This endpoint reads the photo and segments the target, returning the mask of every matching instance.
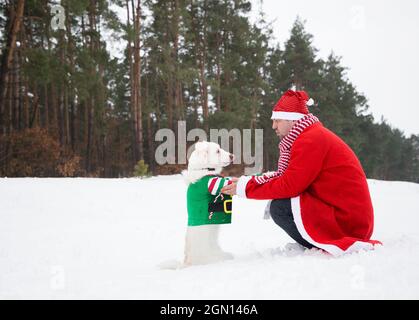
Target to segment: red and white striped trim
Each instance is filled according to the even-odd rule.
[[[211,178],[208,182],[208,190],[212,195],[216,195],[219,194],[221,189],[225,186],[232,183],[232,181],[227,178],[217,177],[213,177],[215,178]]]
[[[298,230],[302,237],[307,241],[313,245],[319,248],[324,250],[332,255],[336,257],[340,256],[344,254],[353,252],[361,250],[370,250],[374,249],[374,245],[368,242],[358,241],[354,242],[347,250],[343,250],[337,246],[330,244],[324,244],[314,241],[308,233],[305,228],[302,219],[301,213],[300,196],[296,196],[298,197],[291,198],[291,205],[293,217]]]
[[[312,114],[310,113],[306,115],[296,123],[294,125],[290,131],[281,141],[279,145],[280,152],[280,156],[278,162],[278,170],[279,176],[283,174],[287,168],[291,157],[291,148],[294,142],[302,132],[313,124],[320,120]]]
[[[273,120],[277,119],[288,120],[298,120],[306,116],[306,114],[294,112],[275,111],[274,112],[273,110],[271,119]]]
[[[264,174],[260,176],[256,176],[254,177],[255,181],[259,184],[263,184],[272,179],[280,175],[278,170],[275,172],[270,172],[264,173]]]

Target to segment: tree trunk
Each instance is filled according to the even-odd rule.
[[[35,127],[39,127],[40,126],[39,119],[39,100],[38,87],[36,83],[34,86],[34,92],[33,103],[32,114],[30,117],[29,128]]]
[[[20,28],[24,10],[24,0],[18,0],[15,11],[13,4],[10,4],[10,23],[7,27],[7,36],[6,44],[2,58],[0,69],[0,130],[5,131],[3,115],[4,112],[5,98],[7,94],[8,75],[9,71],[15,51],[16,45],[16,38]]]
[[[190,0],[191,12],[191,22],[192,32],[194,36],[194,55],[197,64],[199,68],[198,87],[197,91],[194,96],[199,96],[201,100],[201,107],[203,108],[204,104],[202,88],[201,64],[201,39],[199,27],[198,25],[199,17],[197,16],[196,5],[194,0]],[[199,127],[198,108],[198,103],[197,99],[193,99],[193,106],[195,118],[195,127],[197,128]]]
[[[66,146],[70,144],[70,133],[69,114],[69,105],[68,88],[66,87],[64,87],[64,91],[63,95],[64,101],[64,135],[65,137],[64,142]]]
[[[20,130],[21,128],[21,123],[22,113],[20,101],[20,77],[18,69],[18,54],[16,50],[14,53],[15,56],[13,60],[13,68],[12,72],[13,74],[13,80],[12,84],[13,88],[13,92],[15,116],[15,129]]]
[[[92,96],[89,100],[89,101],[86,106],[87,110],[87,130],[86,135],[87,133],[86,142],[86,155],[85,153],[86,161],[86,165],[85,170],[86,168],[86,172],[88,175],[91,171],[91,159],[92,141],[92,137],[93,117],[93,105],[94,105]]]
[[[166,82],[166,87],[167,103],[166,101],[167,106],[168,124],[168,126],[166,126],[172,130],[174,129],[173,112],[173,89],[171,76]]]
[[[144,159],[143,142],[142,110],[141,80],[141,65],[140,46],[141,24],[141,1],[137,0],[137,5],[135,14],[134,33],[135,36],[134,41],[134,80],[136,119],[135,121],[136,125],[136,140],[137,148],[138,152],[136,161]]]
[[[57,126],[58,122],[57,112],[58,108],[56,94],[56,85],[53,83],[51,83],[51,97],[50,104],[51,108],[50,110],[52,114],[51,115],[51,121],[50,125],[51,131],[55,138],[58,138],[58,130]]]
[[[91,172],[92,166],[92,150],[94,150],[94,108],[96,100],[94,97],[95,92],[90,92],[87,105],[87,126],[86,157],[86,170],[88,174]],[[96,51],[96,40],[93,35],[95,34],[96,30],[96,0],[90,0],[89,15],[89,26],[90,30],[89,45],[90,53],[93,58]],[[95,77],[96,65],[93,61],[93,65],[90,66],[90,72],[93,80]]]
[[[48,86],[46,83],[44,86],[44,102],[45,106],[44,115],[44,122],[45,120],[44,126],[47,132],[49,132],[49,99]]]
[[[72,151],[75,152],[76,150],[76,113],[75,106],[74,97],[73,95],[70,104],[70,133],[71,139],[70,137]]]
[[[29,104],[30,106],[29,97],[29,88],[28,77],[25,76],[24,84],[25,82],[24,88],[23,95],[24,93],[23,102],[23,128],[29,128],[30,121],[29,112]]]
[[[67,131],[69,142],[71,146],[72,151],[75,152],[75,106],[75,99],[74,84],[70,83],[68,88],[66,100],[66,110],[67,119],[66,123]],[[72,76],[75,74],[74,47],[73,36],[72,38],[70,19],[68,5],[66,5],[65,9],[65,14],[66,30],[68,45],[68,54],[70,66],[70,72]]]
[[[149,95],[149,78],[147,75],[145,78],[145,94],[144,101],[145,105],[144,105],[147,111],[147,135],[146,140],[147,138],[148,154],[148,161],[149,167],[151,172],[154,172],[154,155],[153,134],[153,127],[152,114],[150,110]],[[147,64],[147,59],[145,62],[146,66]]]
[[[30,121],[29,114],[30,103],[29,98],[29,92],[30,94],[29,85],[29,80],[28,76],[22,73],[21,77],[22,85],[22,92],[19,92],[23,95],[22,100],[22,128],[29,128]],[[21,27],[20,37],[21,41],[20,60],[25,61],[27,56],[25,56],[27,45],[27,38],[26,29],[24,25]],[[20,72],[20,68],[19,70],[18,72]]]
[[[218,52],[217,57],[217,62],[216,77],[217,89],[216,106],[216,110],[221,110],[221,65],[220,58],[221,52]],[[219,33],[217,33],[217,41],[216,39],[217,44],[217,48],[220,48],[221,42]]]
[[[8,126],[8,133],[12,133],[14,129],[14,118],[13,105],[14,101],[13,96],[13,87],[12,83],[14,80],[13,74],[10,75],[11,81],[7,84],[8,86],[7,96],[8,108],[8,121],[9,119]]]
[[[129,74],[130,82],[130,96],[131,118],[131,122],[133,135],[131,136],[133,148],[132,149],[132,156],[134,164],[136,164],[138,151],[137,152],[136,133],[136,118],[137,120],[135,104],[136,105],[135,99],[136,99],[134,80],[133,52],[132,47],[131,40],[128,35],[128,45],[127,43],[128,51]],[[132,12],[133,26],[135,19],[134,17],[135,13],[134,8],[133,1],[129,2],[129,0],[126,0],[127,14],[127,26],[129,30],[131,25],[130,20],[130,4],[133,14]]]
[[[172,58],[174,65],[174,105],[176,112],[176,120],[182,119],[182,100],[181,96],[182,92],[182,87],[181,83],[179,65],[180,63],[178,58],[179,48],[179,25],[180,15],[179,0],[174,0],[173,17],[172,27],[173,33],[173,40],[174,46],[173,44]]]
[[[65,133],[64,130],[63,108],[64,100],[64,85],[62,84],[58,87],[60,88],[59,93],[59,97],[57,107],[57,125],[59,136],[60,146],[64,146],[65,137],[64,136]]]
[[[204,4],[205,11],[203,20],[204,22],[202,40],[202,44],[200,47],[199,59],[200,77],[201,99],[203,111],[204,125],[204,129],[208,132],[208,120],[209,116],[208,97],[208,91],[205,71],[206,67],[207,59],[207,50],[208,46],[207,37],[207,25],[205,21],[207,21],[208,8],[208,4],[207,0],[206,0]]]

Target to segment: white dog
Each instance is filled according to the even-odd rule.
[[[208,176],[208,179],[220,179],[216,181],[212,184],[218,186],[210,190],[212,195],[216,195],[223,185],[219,185],[228,183],[228,180],[218,177],[223,167],[231,164],[234,159],[234,155],[221,149],[219,145],[215,143],[203,141],[195,143],[195,148],[190,157],[188,163],[188,169],[182,173],[188,186],[201,181],[207,182],[203,178]],[[203,225],[188,225],[186,234],[185,247],[184,266],[200,264],[206,264],[233,258],[231,254],[223,251],[218,244],[218,239],[220,224],[205,224]],[[202,206],[207,206],[207,203],[202,203]],[[209,180],[208,185],[208,189],[211,181]],[[188,203],[188,212],[189,210],[189,201]]]

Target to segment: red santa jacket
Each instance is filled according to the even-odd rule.
[[[310,243],[336,256],[361,249],[370,249],[380,241],[370,240],[373,230],[374,220],[372,204],[365,174],[358,159],[351,149],[337,136],[318,122],[301,133],[291,148],[291,157],[287,168],[282,176],[274,178],[263,184],[258,184],[253,177],[241,177],[238,182],[237,189],[237,194],[253,199],[272,199],[291,198],[291,204],[294,220],[302,237]]]

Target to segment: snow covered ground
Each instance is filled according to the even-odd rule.
[[[236,259],[226,262],[177,270],[161,270],[157,265],[171,259],[182,259],[186,221],[185,186],[180,175],[144,179],[98,179],[76,178],[72,179],[0,178],[0,299],[247,299],[355,299],[419,298],[419,184],[369,180],[375,211],[375,231],[373,237],[385,243],[374,251],[355,253],[339,258],[333,258],[318,251],[285,250],[285,245],[292,240],[270,220],[262,220],[265,201],[254,201],[235,198],[232,224],[223,227],[220,242],[224,249],[233,253]]]

